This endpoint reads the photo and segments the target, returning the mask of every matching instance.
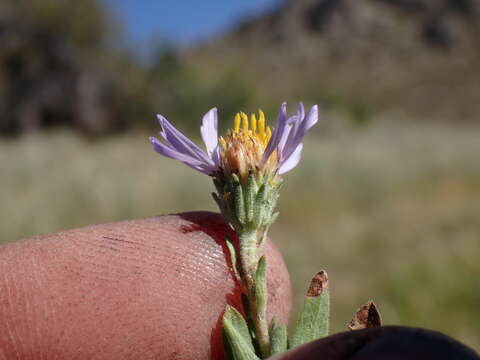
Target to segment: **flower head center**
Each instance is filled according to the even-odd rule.
[[[265,163],[262,163],[263,155],[272,134],[271,128],[265,124],[265,115],[260,109],[258,115],[258,121],[255,114],[251,114],[250,121],[247,115],[243,112],[237,113],[234,118],[234,127],[228,131],[226,137],[219,137],[220,151],[220,156],[224,172],[228,174],[234,173],[238,175],[242,178],[246,178],[250,172],[264,172],[270,170],[274,170],[277,163],[277,156],[274,152]]]

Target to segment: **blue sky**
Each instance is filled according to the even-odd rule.
[[[125,28],[128,42],[133,45],[147,42],[157,39],[165,39],[173,43],[183,45],[192,43],[196,40],[204,38],[227,29],[240,19],[250,15],[260,13],[279,4],[281,0],[212,0],[208,1],[190,0],[103,0],[107,5],[122,22]]]

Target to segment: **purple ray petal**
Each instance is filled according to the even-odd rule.
[[[203,159],[192,156],[192,151],[186,153],[181,151],[186,149],[182,147],[176,147],[167,140],[168,130],[161,132],[168,144],[164,144],[154,137],[150,137],[150,141],[153,147],[156,152],[162,155],[182,162],[188,166],[207,175],[211,175],[215,172],[218,167],[209,159],[205,156],[205,160]]]
[[[302,142],[303,138],[308,131],[318,120],[318,106],[314,105],[309,111],[307,115],[303,118],[302,118],[297,122],[295,130],[290,132],[290,136],[285,146],[282,150],[283,159],[288,158],[294,152],[298,145]]]
[[[153,147],[156,152],[162,155],[182,162],[188,166],[207,175],[211,175],[216,171],[217,167],[210,164],[204,163],[189,156],[178,152],[166,145],[162,143],[154,137],[150,137],[150,141]]]
[[[299,133],[301,133],[302,138],[308,130],[314,125],[318,122],[318,106],[314,105],[309,111],[308,113],[303,120],[299,129]]]
[[[220,149],[218,145],[217,145],[213,151],[211,156],[211,160],[212,160],[216,168],[219,168],[220,166],[221,159],[220,156]]]
[[[279,169],[279,173],[280,175],[285,173],[293,169],[299,162],[301,158],[301,153],[303,148],[303,144],[301,143],[300,143],[289,157],[280,165]]]
[[[314,125],[318,122],[318,107],[319,106],[315,105],[309,110],[309,112],[305,118],[304,122],[305,124],[305,131],[307,131]]]
[[[172,125],[167,119],[160,115],[156,115],[159,121],[162,128],[163,132],[161,132],[162,137],[169,143],[172,148],[179,152],[190,156],[204,162],[209,163],[213,163],[209,157],[195,144]]]
[[[296,123],[298,123],[296,114],[295,115],[287,119],[284,129],[277,146],[278,156],[280,162],[283,158],[283,150],[288,141],[293,137],[293,132],[295,131]]]
[[[305,115],[305,111],[304,107],[303,102],[299,102],[299,104],[297,106],[297,114],[301,120],[302,119],[303,119]]]
[[[199,166],[192,165],[188,163],[184,162],[184,164],[206,175],[210,176],[214,176],[214,175],[218,169],[217,167],[213,167],[210,165],[197,165]]]
[[[283,132],[284,132],[287,120],[286,102],[281,104],[281,105],[278,117],[272,135],[266,148],[263,157],[262,162],[265,163],[273,152],[277,147],[282,137]]]
[[[212,156],[215,149],[218,145],[218,121],[217,108],[213,108],[205,114],[202,120],[201,131],[202,138],[206,146],[209,157],[213,160]]]
[[[197,166],[203,164],[202,162],[188,155],[179,152],[168,145],[163,144],[161,141],[154,137],[150,137],[149,139],[155,151],[160,154],[167,157],[184,162],[187,162],[193,165]]]
[[[301,123],[304,118],[305,114],[303,103],[300,102],[297,107],[297,112],[295,116],[293,116],[292,127],[291,131],[289,133],[288,139],[281,148],[282,159],[286,158],[291,155],[291,154],[295,149],[298,144],[299,143],[295,144],[294,141],[298,132]]]
[[[285,129],[281,139],[277,147],[277,150],[280,163],[281,162],[290,156],[295,149],[298,144],[293,144],[293,141],[297,132],[302,119],[300,110],[296,112],[298,113],[287,120],[287,125]]]

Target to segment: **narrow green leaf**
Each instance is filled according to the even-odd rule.
[[[224,348],[224,356],[225,360],[234,360],[233,352],[227,337],[225,329],[222,329],[223,346]]]
[[[269,226],[270,226],[275,222],[279,215],[279,212],[274,212],[276,213],[273,213],[269,220],[268,225]]]
[[[232,183],[238,184],[240,183],[240,179],[237,174],[233,173],[231,175],[231,179]]]
[[[273,191],[278,194],[283,186],[283,180],[281,180],[276,183],[278,184],[276,184],[272,187],[272,191]]]
[[[287,349],[287,327],[283,324],[277,324],[277,319],[274,317],[271,322],[269,331],[270,335],[270,344],[271,342],[270,356],[271,356],[285,352]]]
[[[237,219],[240,224],[245,224],[245,209],[243,191],[242,187],[240,183],[236,183],[233,188],[234,194],[234,198],[235,214]]]
[[[241,279],[239,275],[239,273],[237,269],[237,259],[236,252],[235,248],[233,244],[228,236],[226,236],[225,241],[226,241],[226,245],[230,255],[230,259],[234,273],[239,281]]]
[[[273,316],[270,323],[269,328],[269,334],[271,335],[273,333],[274,329],[277,325],[278,319],[276,316]],[[270,337],[271,339],[271,336]]]
[[[256,355],[247,325],[242,315],[234,308],[228,305],[227,306],[223,318],[223,326],[224,332],[230,346],[230,349],[233,356],[234,360],[255,360],[259,359]]]
[[[313,278],[309,287],[305,301],[303,310],[298,321],[290,343],[292,348],[328,335],[329,329],[329,321],[330,303],[328,285],[328,277],[326,271],[319,271]]]
[[[246,187],[245,192],[245,204],[246,220],[249,224],[252,220],[254,215],[254,211],[255,199],[257,191],[257,185],[255,179],[255,175],[252,173],[250,173],[248,178]]]
[[[246,316],[245,321],[246,319],[247,326],[250,332],[250,335],[255,346],[256,339],[255,338],[254,326],[253,321],[251,317],[251,312],[249,300],[246,294],[242,293],[241,296],[242,305]]]
[[[256,196],[254,204],[254,210],[253,219],[254,223],[257,228],[262,225],[264,217],[266,210],[265,208],[267,203],[267,199],[268,193],[267,188],[265,184],[262,184],[259,189]]]
[[[257,313],[261,316],[265,316],[267,301],[267,294],[266,273],[266,269],[267,265],[265,256],[262,256],[259,261],[258,264],[255,276],[255,298],[257,306]]]
[[[279,196],[279,192],[275,190],[275,187],[269,187],[269,190],[265,207],[266,211],[266,215],[267,219],[265,219],[266,221],[271,223],[271,219],[273,212],[275,209]]]

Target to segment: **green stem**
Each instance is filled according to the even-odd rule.
[[[243,282],[246,288],[250,307],[250,316],[252,320],[257,341],[263,358],[268,358],[270,351],[270,343],[268,329],[268,325],[266,317],[266,310],[259,314],[257,303],[255,297],[255,275],[257,268],[259,258],[259,254],[261,250],[257,245],[257,231],[248,231],[239,233],[240,247],[240,256],[243,278]]]
[[[239,232],[240,252],[240,258],[243,275],[245,277],[246,283],[245,285],[249,285],[254,283],[254,276],[258,260],[257,237],[257,231],[253,231]]]

